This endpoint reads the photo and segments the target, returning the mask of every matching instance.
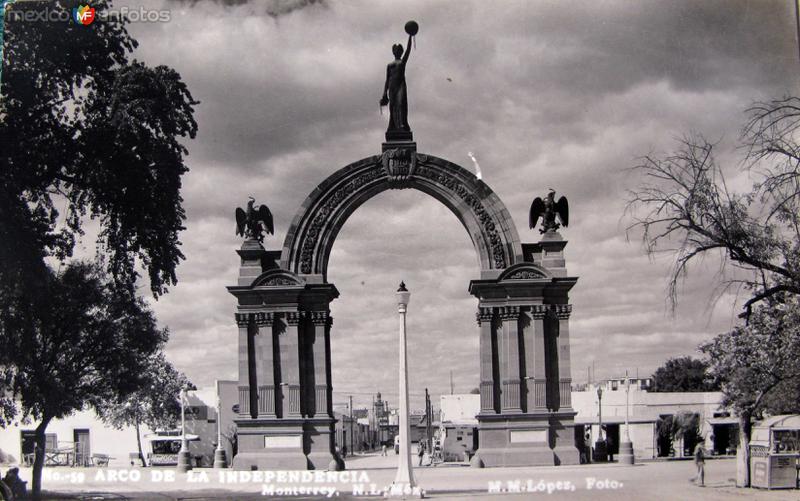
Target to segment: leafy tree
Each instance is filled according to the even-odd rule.
[[[755,308],[747,325],[737,327],[728,333],[722,334],[699,347],[708,356],[711,376],[721,384],[724,405],[733,409],[739,417],[740,429],[739,438],[737,483],[743,486],[750,486],[749,461],[749,442],[753,420],[766,414],[800,413],[800,302],[797,296],[780,294]]]
[[[179,138],[196,136],[197,126],[193,118],[194,100],[177,72],[165,66],[153,68],[127,58],[137,42],[128,35],[123,21],[105,20],[99,14],[109,8],[109,1],[92,2],[99,19],[88,27],[69,22],[27,22],[17,19],[15,13],[31,10],[71,11],[80,1],[30,2],[13,4],[7,14],[2,89],[2,120],[0,128],[3,179],[0,183],[0,233],[14,238],[3,238],[3,251],[42,273],[43,260],[47,257],[62,259],[70,256],[86,215],[100,221],[99,248],[114,279],[132,288],[137,278],[137,262],[146,270],[153,293],[157,295],[176,282],[175,268],[183,257],[178,238],[185,216],[180,195],[181,177],[187,170],[182,157],[187,153]],[[21,244],[35,253],[18,253]],[[56,207],[65,207],[62,215]]]
[[[678,358],[671,358],[662,366],[657,369],[653,375],[653,392],[692,392],[719,391],[719,385],[707,378],[706,373],[708,365],[705,361],[687,356]]]
[[[183,258],[178,237],[185,219],[180,190],[187,151],[181,140],[195,137],[198,128],[193,117],[195,102],[179,74],[167,66],[150,67],[129,58],[137,43],[127,32],[124,19],[104,18],[111,1],[92,1],[98,19],[88,27],[71,22],[26,22],[19,13],[48,10],[69,17],[78,0],[53,2],[16,2],[6,12],[2,81],[0,85],[0,233],[0,332],[5,349],[0,351],[0,392],[5,422],[18,412],[39,419],[33,478],[33,497],[39,497],[46,423],[82,407],[128,394],[138,388],[143,362],[161,348],[165,333],[157,330],[152,316],[135,296],[139,270],[144,270],[156,298],[177,282],[176,267]],[[88,217],[100,224],[97,251],[103,270],[81,264],[70,265],[62,272],[52,271],[69,260]]]
[[[689,411],[682,411],[674,415],[668,415],[660,416],[656,422],[656,431],[659,446],[668,450],[662,450],[660,455],[664,456],[668,456],[674,440],[684,439],[686,441],[696,440],[700,435],[700,415]]]
[[[118,396],[114,400],[101,403],[97,409],[99,416],[106,422],[119,429],[130,425],[135,428],[139,455],[142,465],[148,465],[142,448],[140,426],[143,424],[153,430],[173,427],[180,416],[180,393],[182,389],[189,388],[191,384],[185,375],[174,368],[160,351],[147,359],[142,383],[139,389],[122,398]]]
[[[59,273],[52,272],[45,286],[37,288],[38,295],[31,297],[24,294],[5,295],[0,313],[0,400],[4,402],[0,423],[4,425],[16,418],[26,421],[31,418],[38,420],[33,475],[33,494],[38,497],[41,487],[41,473],[44,462],[45,429],[52,420],[65,417],[87,406],[98,408],[104,402],[118,400],[138,389],[148,368],[148,361],[159,353],[167,339],[167,331],[158,329],[154,317],[142,300],[133,296],[127,288],[119,286],[96,265],[87,263],[71,263]]]
[[[714,145],[699,135],[685,137],[680,143],[677,151],[664,157],[646,155],[635,169],[645,178],[638,187],[630,192],[627,209],[633,220],[628,230],[640,229],[647,253],[670,252],[676,257],[670,277],[669,297],[674,307],[677,300],[678,285],[692,263],[712,252],[719,252],[723,260],[723,271],[730,265],[743,271],[722,280],[721,287],[739,286],[750,292],[745,302],[743,316],[747,316],[755,304],[779,293],[800,294],[800,145],[797,132],[800,125],[800,98],[790,97],[781,100],[756,104],[747,111],[748,119],[740,137],[743,164],[757,180],[751,190],[739,193],[729,189],[722,168],[715,159]]]

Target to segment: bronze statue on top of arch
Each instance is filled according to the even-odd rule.
[[[383,93],[380,103],[381,107],[389,105],[389,124],[385,136],[387,141],[412,141],[413,137],[408,121],[408,95],[405,74],[405,68],[411,52],[413,37],[418,33],[419,27],[415,21],[408,21],[405,26],[405,31],[409,35],[406,49],[400,44],[394,44],[392,49],[395,59],[387,65],[386,76]]]
[[[236,208],[235,212],[236,222],[236,235],[244,237],[248,239],[256,240],[261,244],[264,239],[264,232],[271,235],[274,233],[273,217],[268,207],[262,204],[257,208],[254,207],[255,201],[254,197],[248,197],[247,209]]]
[[[555,199],[555,191],[551,188],[544,200],[540,197],[536,197],[531,204],[529,216],[529,225],[532,230],[537,224],[540,216],[542,220],[540,231],[541,234],[556,232],[561,225],[567,228],[569,221],[569,208],[566,196],[561,196],[557,202]]]

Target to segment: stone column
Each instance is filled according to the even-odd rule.
[[[557,317],[558,327],[558,400],[560,409],[564,409],[571,410],[571,368],[570,355],[569,332],[569,319],[572,309],[572,305],[566,304],[554,305],[554,312]]]
[[[480,307],[476,315],[477,322],[479,326],[480,376],[480,413],[496,413],[494,390],[495,385],[493,364],[494,356],[492,342],[494,315],[493,308]]]
[[[525,333],[526,349],[526,367],[528,383],[527,406],[529,412],[547,412],[546,362],[545,331],[544,321],[548,308],[544,305],[533,305],[530,312],[532,319]]]
[[[258,417],[276,417],[275,380],[273,342],[274,313],[255,313],[256,332],[255,341],[257,386],[258,390]]]
[[[299,334],[300,312],[293,311],[284,313],[285,328],[279,337],[279,348],[281,372],[282,400],[282,418],[302,418],[301,410],[299,360]]]
[[[503,351],[501,355],[502,360],[501,367],[502,390],[501,391],[502,413],[521,413],[520,376],[519,351],[518,325],[520,312],[520,308],[515,306],[499,307],[499,315],[502,322]]]
[[[251,359],[249,328],[250,319],[249,314],[236,313],[235,317],[238,328],[239,355],[239,376],[238,380],[239,408],[239,417],[246,417],[250,415],[251,403],[250,389],[251,383],[250,365]]]
[[[313,392],[313,399],[314,405],[307,412],[309,415],[314,416],[324,417],[328,416],[328,385],[329,387],[326,353],[326,334],[328,330],[331,319],[328,311],[315,311],[310,313],[313,334],[308,342],[312,344],[311,348],[313,360],[313,388],[308,389]]]

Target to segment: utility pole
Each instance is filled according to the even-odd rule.
[[[453,373],[451,369],[450,374],[450,394],[453,395],[454,393],[453,377]]]
[[[426,434],[427,450],[432,453],[432,411],[429,392],[427,388],[425,388],[426,410]]]
[[[354,446],[353,429],[353,423],[354,417],[352,395],[350,395],[349,398],[350,420],[350,454],[353,455],[354,453],[353,444]]]

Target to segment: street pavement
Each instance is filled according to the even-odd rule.
[[[689,461],[667,461],[649,462],[632,466],[613,464],[547,467],[470,468],[467,464],[445,464],[417,467],[418,456],[413,457],[414,477],[430,499],[528,499],[545,496],[557,500],[683,500],[690,499],[715,500],[798,500],[800,496],[798,490],[774,491],[735,488],[735,463],[733,459],[708,460],[706,464],[706,487],[697,486],[689,480],[694,474],[694,464]],[[374,453],[347,457],[347,474],[336,478],[327,478],[320,472],[321,478],[292,479],[278,477],[275,472],[237,472],[197,468],[190,474],[174,474],[174,469],[134,468],[50,468],[45,470],[45,499],[85,499],[188,500],[224,499],[240,501],[260,499],[321,499],[329,495],[338,499],[380,499],[383,489],[392,483],[399,457],[390,449],[387,457]],[[21,469],[22,478],[30,480],[30,469]],[[258,475],[273,475],[269,482]]]

